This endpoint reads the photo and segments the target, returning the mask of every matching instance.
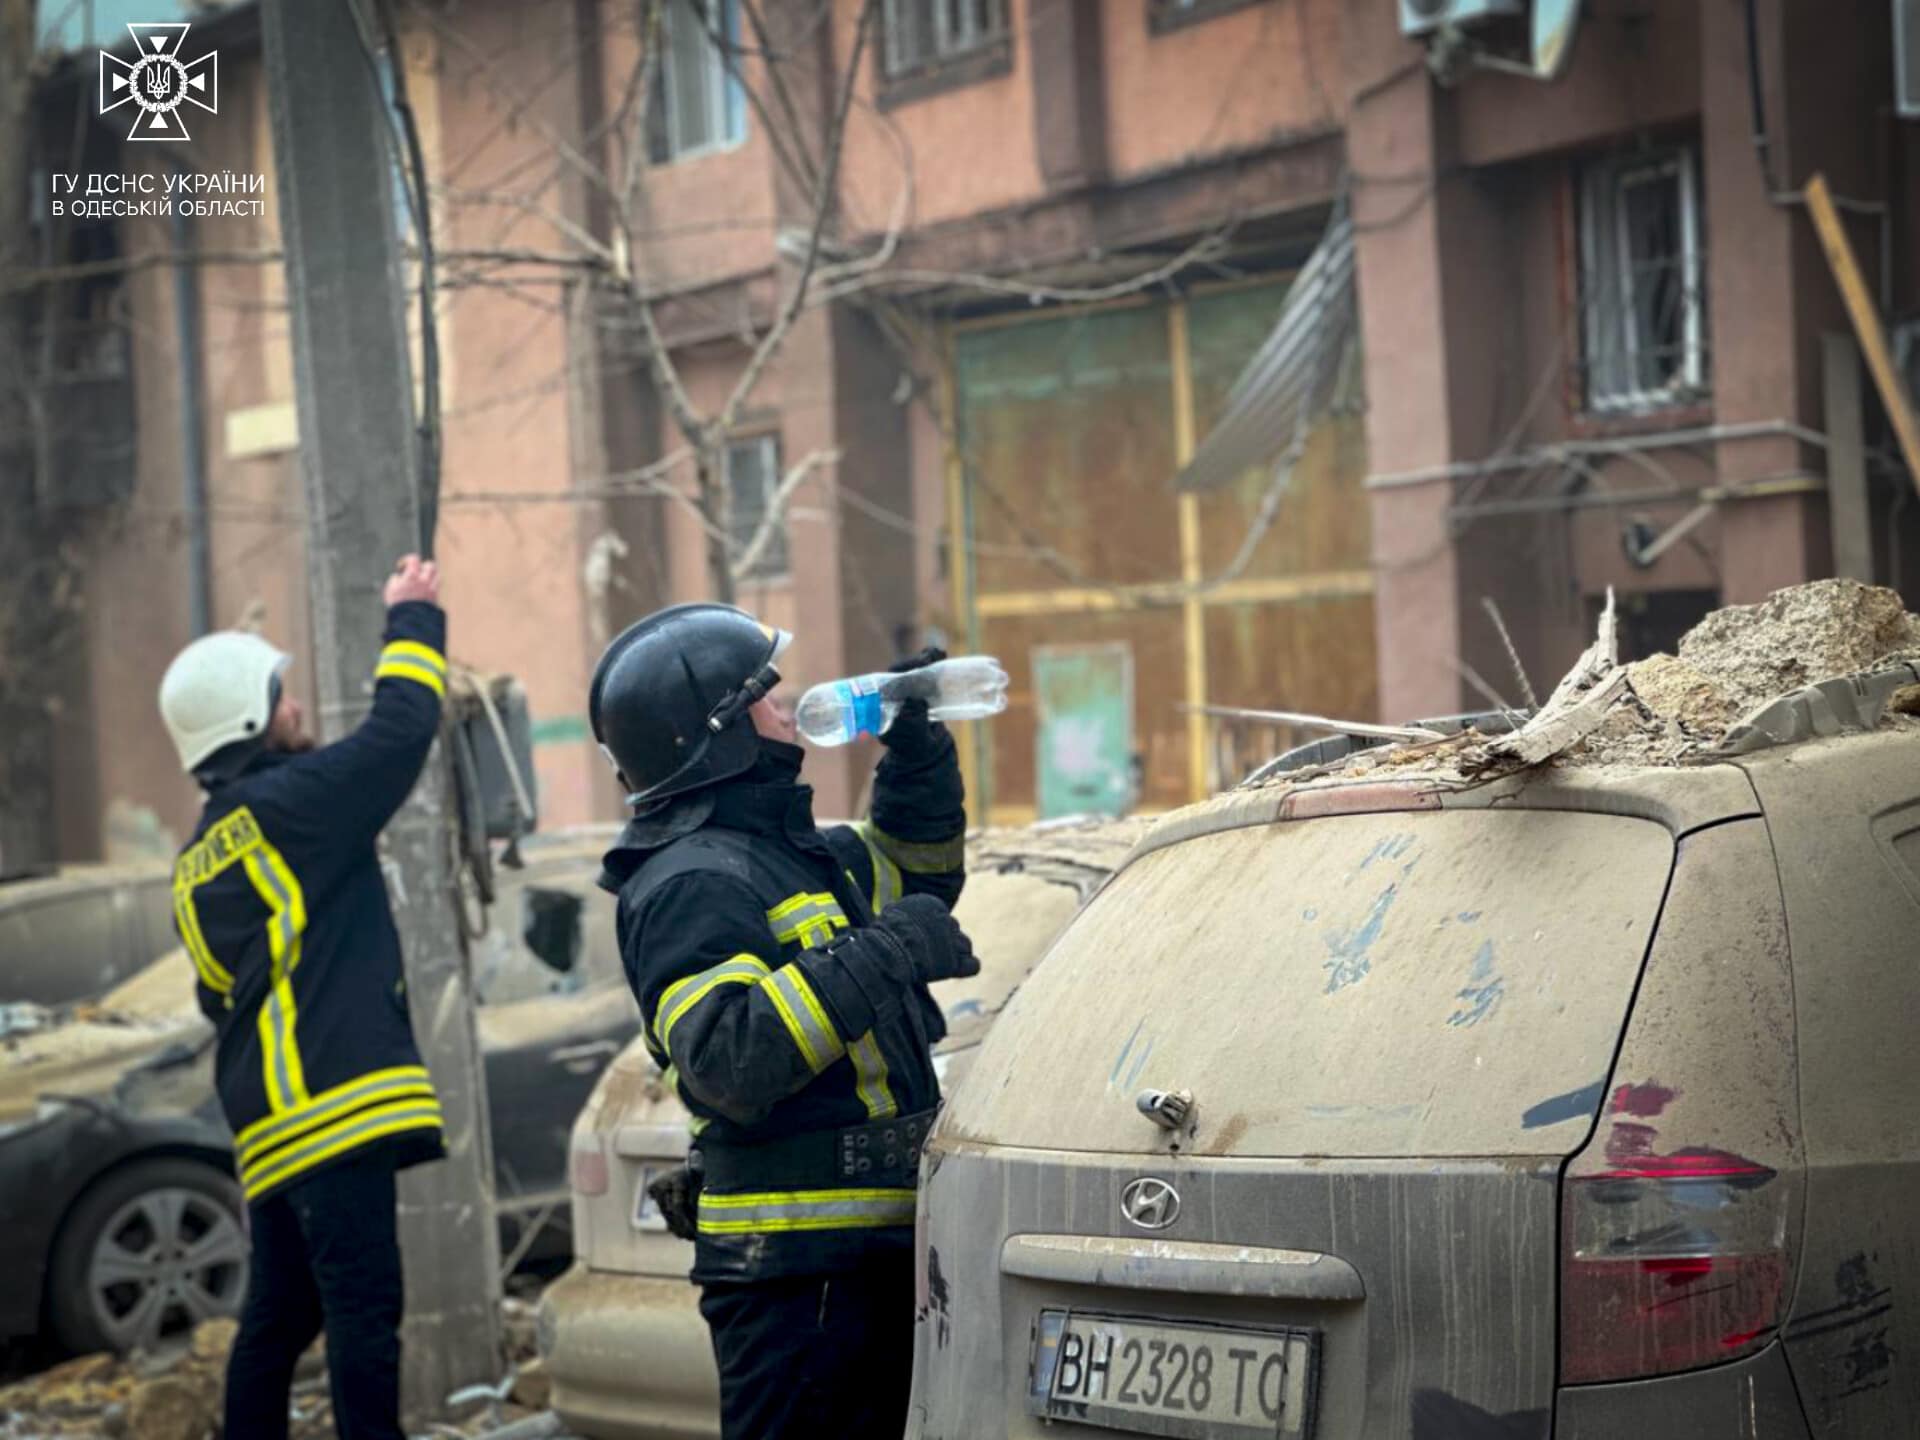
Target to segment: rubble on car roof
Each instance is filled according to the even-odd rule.
[[[1465,784],[1541,764],[1561,766],[1666,766],[1699,760],[1722,748],[1760,708],[1796,690],[1840,677],[1905,664],[1920,666],[1920,615],[1909,614],[1895,591],[1848,580],[1822,580],[1780,590],[1760,603],[1715,610],[1680,640],[1677,655],[1661,654],[1622,666],[1616,661],[1611,600],[1598,636],[1539,712],[1510,735],[1485,735],[1471,729],[1433,741],[1360,750],[1329,764],[1275,774],[1264,784],[1286,786],[1332,776],[1430,777],[1441,784]],[[1879,724],[1920,729],[1920,684],[1895,690]]]
[[[1000,862],[1049,860],[1112,870],[1152,825],[1153,817],[1132,816],[1116,819],[1101,817],[1068,817],[1022,826],[989,827],[971,832],[967,838],[969,868],[975,870],[992,869]]]

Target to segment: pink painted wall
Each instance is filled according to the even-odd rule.
[[[1103,55],[1107,68],[1108,161],[1112,177],[1121,181],[1294,134],[1336,128],[1345,120],[1340,0],[1267,0],[1155,35],[1148,24],[1148,6],[1135,0],[1101,5]]]
[[[1013,44],[1010,73],[880,111],[874,109],[877,31],[870,35],[856,83],[857,104],[849,119],[843,156],[843,197],[849,228],[857,232],[883,231],[903,194],[911,195],[910,222],[923,227],[1009,206],[1041,194],[1043,187],[1032,140],[1033,104],[1029,49],[1022,42],[1029,10],[1028,0],[1008,0]],[[844,67],[851,56],[860,5],[857,0],[836,0],[833,18],[837,67]]]

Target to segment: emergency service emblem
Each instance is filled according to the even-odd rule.
[[[218,56],[213,50],[187,61],[183,54],[190,23],[129,23],[127,27],[134,40],[136,57],[128,61],[103,49],[99,54],[98,82],[100,114],[130,105],[135,107],[128,140],[186,140],[190,138],[180,111],[183,103],[191,103],[213,115],[218,113]]]

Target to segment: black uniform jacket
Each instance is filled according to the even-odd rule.
[[[931,894],[951,907],[964,883],[964,805],[953,741],[944,728],[911,721],[877,771],[871,821],[821,830],[813,823],[811,789],[797,783],[801,751],[767,741],[752,772],[631,823],[607,858],[602,885],[619,894],[618,927],[624,965],[645,1019],[645,1040],[691,1110],[707,1182],[700,1198],[694,1278],[703,1282],[828,1273],[856,1266],[877,1247],[911,1246],[917,1138],[888,1122],[931,1112],[940,1097],[929,1048],[945,1034],[944,1019],[926,989],[868,947],[834,945],[904,894]]]
[[[237,777],[211,790],[197,829],[175,865],[175,925],[196,967],[198,1003],[218,1029],[216,1079],[223,1110],[235,1136],[237,1171],[248,1201],[256,1201],[337,1161],[383,1146],[401,1166],[442,1155],[440,1107],[412,1036],[398,939],[376,850],[376,837],[408,795],[429,753],[445,692],[445,614],[435,605],[410,601],[391,608],[369,717],[346,739],[306,753],[261,752]]]

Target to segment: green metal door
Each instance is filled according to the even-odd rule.
[[[1130,809],[1133,799],[1133,654],[1125,643],[1033,648],[1032,661],[1037,714],[1036,738],[1037,810],[1040,819],[1082,814],[1119,815]]]

